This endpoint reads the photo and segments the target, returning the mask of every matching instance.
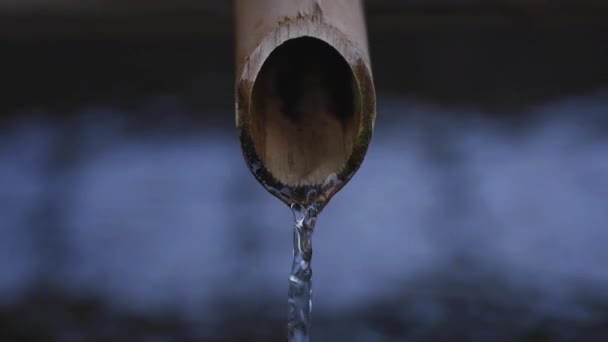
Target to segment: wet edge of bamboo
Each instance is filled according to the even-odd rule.
[[[235,0],[236,33],[236,96],[235,100],[236,122],[242,149],[248,167],[259,182],[270,192],[288,205],[295,203],[305,204],[320,203],[327,204],[330,198],[346,184],[359,168],[365,156],[372,136],[376,113],[376,98],[368,46],[363,4],[361,0],[300,0],[296,1],[276,0]],[[324,183],[314,186],[291,186],[283,184],[276,180],[266,168],[256,152],[251,133],[251,102],[254,83],[265,61],[275,49],[286,41],[301,37],[312,37],[325,42],[337,50],[351,68],[357,87],[355,97],[359,102],[360,120],[353,150],[344,167]]]

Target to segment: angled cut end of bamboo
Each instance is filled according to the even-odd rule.
[[[362,162],[371,138],[375,116],[375,97],[362,4],[360,0],[236,0],[237,43],[236,120],[247,164],[258,180],[270,191],[286,202],[302,202],[316,200],[311,197],[323,197],[326,201],[351,178]]]

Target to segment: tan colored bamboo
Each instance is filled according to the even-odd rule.
[[[350,179],[362,162],[371,138],[375,116],[375,98],[362,1],[357,0],[237,0],[235,4],[237,45],[236,121],[247,163],[254,174],[271,192],[287,188],[292,189],[318,187],[327,196],[331,196]]]

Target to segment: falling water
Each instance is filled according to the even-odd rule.
[[[294,216],[294,233],[293,242],[294,246],[293,253],[293,261],[291,274],[289,278],[289,295],[288,301],[289,305],[288,320],[288,338],[290,342],[302,342],[309,341],[310,319],[310,314],[312,306],[312,270],[311,266],[312,250],[312,236],[315,226],[319,206],[315,204],[305,206],[298,204],[292,204],[291,206]]]

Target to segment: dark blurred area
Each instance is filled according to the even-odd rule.
[[[382,1],[367,1],[369,37],[378,97],[378,118],[373,142],[361,170],[324,210],[315,231],[313,341],[608,341],[608,43],[608,5],[603,1]],[[288,276],[291,259],[291,212],[258,185],[243,163],[234,125],[232,8],[229,1],[0,1],[0,225],[0,341],[284,341]]]

